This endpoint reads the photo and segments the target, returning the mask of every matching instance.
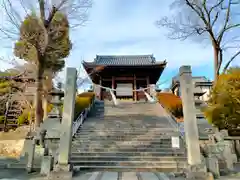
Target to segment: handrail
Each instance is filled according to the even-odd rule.
[[[222,138],[225,140],[240,140],[240,136],[236,136],[232,137],[231,136],[227,136]],[[207,137],[199,137],[199,140],[209,140],[209,138]]]
[[[175,122],[175,126],[174,127],[173,122],[172,124],[170,120],[169,122],[170,122],[172,126],[178,130],[179,133],[180,131],[180,138],[185,146],[186,144],[186,142],[183,132],[182,133],[179,129],[179,125],[176,119],[171,112],[170,112],[165,108],[164,107],[159,101],[157,98],[157,100],[158,104],[165,110],[170,118]]]
[[[72,136],[74,136],[79,128],[83,123],[91,109],[95,101],[94,98],[93,100],[89,106],[89,107],[84,109],[73,123],[72,128],[73,128],[72,131]]]

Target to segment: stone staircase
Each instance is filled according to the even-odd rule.
[[[183,170],[186,166],[186,157],[185,148],[175,149],[172,148],[171,139],[172,136],[179,136],[179,132],[173,127],[163,108],[158,104],[123,102],[118,106],[116,107],[109,103],[97,102],[95,105],[95,110],[83,125],[83,126],[76,134],[72,144],[72,151],[70,160],[75,169],[90,169],[100,171],[115,171],[119,172],[124,171],[138,171],[144,172],[148,171],[161,172],[183,172]]]
[[[4,123],[5,124],[2,124],[1,128],[5,130],[6,131],[13,128],[14,129],[18,127],[19,126],[18,123],[18,117],[21,115],[22,111],[19,104],[20,104],[19,101],[13,100],[9,105],[9,109],[7,111],[6,115],[6,119]]]

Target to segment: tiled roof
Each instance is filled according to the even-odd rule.
[[[129,55],[111,56],[103,56],[97,55],[95,59],[94,60],[94,64],[103,65],[124,65],[128,66],[143,65],[150,65],[159,64],[153,56],[154,55]],[[159,63],[162,64],[163,62]],[[164,63],[166,63],[165,61]]]

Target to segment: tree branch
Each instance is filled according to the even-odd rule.
[[[236,57],[240,55],[240,50],[238,50],[230,59],[226,64],[224,67],[223,72],[224,74],[226,72],[228,68],[231,63]]]
[[[240,27],[240,23],[234,24],[235,25],[230,25],[228,26],[230,18],[231,8],[231,7],[233,4],[232,5],[232,0],[229,0],[228,2],[228,6],[226,12],[225,21],[221,31],[220,32],[218,38],[217,36],[217,41],[220,42],[221,42],[224,35],[226,31],[227,31],[233,28]]]

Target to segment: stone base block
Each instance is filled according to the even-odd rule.
[[[54,160],[52,156],[43,156],[41,166],[41,172],[39,172],[43,175],[47,175],[50,174],[50,173],[53,169],[53,164]]]
[[[186,180],[214,180],[214,178],[212,174],[213,173],[199,172],[189,172],[186,177]]]
[[[207,172],[206,163],[205,162],[197,165],[188,165],[188,172]]]
[[[59,164],[55,167],[54,171],[59,172],[60,171],[71,172],[73,168],[72,165],[68,164],[68,165]]]
[[[209,157],[207,158],[206,159],[206,164],[208,171],[212,173],[215,178],[219,178],[220,177],[219,164],[218,159],[215,157]]]
[[[72,170],[72,166],[70,165],[62,165],[58,164],[54,169],[54,171],[50,172],[50,173],[47,178],[49,180],[72,180],[73,173]]]
[[[236,154],[232,154],[232,157],[233,163],[237,163],[238,161],[237,155]]]
[[[60,171],[58,172],[52,172],[48,175],[47,180],[72,180],[72,176],[73,176],[72,172]]]

